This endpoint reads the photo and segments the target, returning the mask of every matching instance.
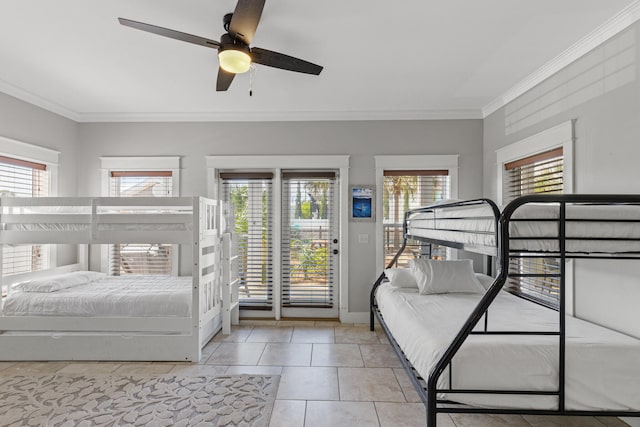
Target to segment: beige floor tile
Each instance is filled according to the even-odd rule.
[[[404,368],[394,368],[394,372],[402,390],[405,396],[406,401],[412,403],[423,403],[408,375]]]
[[[387,367],[392,368],[403,367],[391,345],[377,344],[372,345],[368,344],[361,344],[360,349],[365,367]]]
[[[211,365],[199,364],[180,364],[174,366],[168,374],[175,375],[187,375],[202,376],[200,375],[209,376],[217,376],[225,374],[228,367],[226,366]]]
[[[381,427],[426,427],[426,410],[424,404],[420,403],[402,403],[376,402],[375,405]],[[437,423],[438,427],[456,427],[452,420],[448,414],[438,414]]]
[[[172,364],[156,364],[134,363],[124,363],[113,372],[114,374],[123,375],[149,376],[158,375],[162,375],[167,374],[178,365]]]
[[[519,415],[508,415],[496,414],[488,415],[466,414],[450,414],[451,417],[457,427],[530,427],[530,424],[526,422],[526,420]]]
[[[293,343],[335,343],[334,332],[334,328],[330,327],[323,328],[317,327],[309,328],[311,327],[295,327],[293,333],[291,341]]]
[[[315,321],[313,320],[281,320],[277,322],[277,326],[280,327],[314,327],[315,325]]]
[[[278,392],[277,399],[292,400],[339,400],[340,396],[339,394],[337,368],[327,367],[285,367],[282,374]]]
[[[214,342],[245,342],[247,338],[253,329],[253,326],[233,326],[229,335],[224,335],[221,331],[216,334],[212,340]]]
[[[380,344],[379,338],[375,331],[369,331],[368,328],[356,326],[345,327],[335,327],[335,342],[338,343],[367,344]]]
[[[370,401],[393,402],[405,402],[404,396],[392,369],[388,368],[338,368],[338,372],[340,391],[340,399],[350,401]]]
[[[595,418],[607,427],[626,427],[630,425],[620,419],[615,417],[597,417]],[[637,417],[636,422],[639,426],[640,424],[639,420],[640,421]]]
[[[256,365],[262,354],[266,345],[265,343],[221,343],[221,344],[205,363],[207,364],[220,365]]]
[[[101,374],[112,373],[122,365],[119,363],[99,363],[71,363],[56,372],[66,374],[81,374],[86,375]]]
[[[305,419],[306,402],[299,400],[276,400],[274,406],[270,421],[269,427],[303,427]]]
[[[312,366],[324,366],[347,367],[364,367],[364,365],[360,351],[360,350],[357,344],[314,344],[313,349],[311,363]]]
[[[219,347],[220,343],[221,342],[216,342],[210,341],[201,351],[201,360],[205,360]]]
[[[286,343],[290,342],[293,331],[293,327],[271,327],[255,326],[247,338],[246,342],[281,343]]]
[[[314,326],[323,328],[326,327],[338,327],[346,325],[344,324],[338,320],[316,320]]]
[[[17,363],[11,362],[0,362],[0,372],[5,369],[15,365]]]
[[[308,401],[307,406],[304,427],[376,427],[380,425],[378,420],[373,402],[348,402]]]
[[[282,375],[283,366],[229,366],[225,373],[225,374],[232,375],[248,374],[249,375]]]
[[[523,415],[522,417],[533,427],[603,427],[603,424],[594,417],[556,416]]]
[[[264,351],[257,365],[286,366],[310,366],[311,358],[312,344],[273,343],[267,343]]]
[[[19,362],[5,369],[0,372],[3,376],[8,375],[23,375],[36,373],[43,374],[53,374],[67,366],[69,363],[57,362]]]
[[[277,324],[277,321],[272,319],[241,319],[240,322],[240,326],[274,326],[274,328]]]

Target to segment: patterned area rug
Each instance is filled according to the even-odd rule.
[[[170,376],[145,377],[127,376],[47,375],[35,374],[0,378],[1,426],[58,426],[62,427],[109,426],[173,426],[177,427],[196,426],[239,426],[264,427],[268,426],[279,383],[279,376],[234,375],[230,376]]]

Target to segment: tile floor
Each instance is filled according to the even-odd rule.
[[[257,374],[282,375],[270,427],[363,426],[397,427],[425,425],[425,409],[382,331],[370,332],[367,325],[352,325],[329,321],[277,321],[246,320],[233,329],[231,336],[218,335],[203,349],[203,358],[199,364],[185,363],[57,363],[0,363],[0,374],[24,372],[101,373],[189,374]],[[438,425],[442,427],[483,427],[516,426],[530,427],[557,426],[586,427],[621,427],[627,425],[615,418],[570,417],[449,415],[441,414]]]

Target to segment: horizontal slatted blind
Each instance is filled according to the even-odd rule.
[[[563,190],[563,151],[561,147],[556,149],[527,157],[505,164],[504,173],[503,200],[507,203],[519,197],[531,194],[561,194]],[[505,289],[548,306],[556,308],[559,303],[559,290],[560,258],[519,258],[510,258],[509,265],[509,272],[518,276],[510,276],[505,285]]]
[[[335,232],[334,196],[336,179],[335,172],[284,172],[283,176],[282,243],[282,289],[284,307],[301,307],[334,308],[334,260],[330,253],[332,240]]]
[[[43,197],[49,195],[49,173],[45,164],[37,163],[8,157],[0,156],[0,196],[27,197]],[[48,268],[50,245],[20,245],[3,247],[3,275],[8,275],[36,271]]]
[[[450,198],[450,178],[447,170],[403,170],[399,171],[385,170],[383,181],[383,210],[384,232],[385,266],[391,261],[401,246],[403,237],[402,232],[404,213],[408,210],[431,204],[436,201]],[[408,241],[407,248],[399,260],[399,266],[408,266],[408,261],[415,255],[428,255],[430,249],[432,257],[443,260],[446,256],[445,248],[435,245],[431,248],[423,243],[415,241]]]
[[[233,204],[235,211],[235,230],[238,240],[239,279],[239,299],[241,308],[250,309],[271,309],[273,302],[272,287],[273,289],[272,232],[273,217],[272,200],[273,196],[272,187],[273,175],[269,173],[221,173],[220,177],[223,197],[225,201]]]
[[[117,244],[109,245],[109,273],[116,276],[125,275],[170,275],[172,271],[172,254],[173,248],[171,244],[153,243],[145,244]],[[110,176],[110,196],[115,197],[172,197],[173,178],[171,171],[111,171]]]

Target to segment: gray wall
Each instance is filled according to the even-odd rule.
[[[638,68],[640,23],[614,37],[509,104],[487,117],[484,122],[484,195],[495,199],[497,194],[497,167],[495,150],[568,120],[575,119],[574,172],[574,193],[640,193],[639,161],[640,157],[640,82],[638,78]],[[576,262],[576,290],[575,299],[576,315],[640,337],[640,313],[637,309],[637,303],[640,299],[640,267],[631,262]]]
[[[460,154],[459,193],[460,198],[479,197],[482,193],[482,120],[452,120],[448,121],[387,121],[339,122],[261,122],[235,123],[96,123],[79,125],[78,168],[78,196],[100,195],[99,156],[136,156],[181,155],[181,195],[206,195],[205,155],[285,155],[350,154],[350,184],[375,184],[373,155],[430,154]],[[368,310],[368,294],[371,284],[379,273],[375,267],[375,228],[373,223],[349,223],[349,312],[363,312]],[[368,245],[358,244],[357,235],[366,233],[370,236]]]
[[[78,124],[73,121],[0,92],[0,136],[60,151],[59,163],[58,196],[75,196],[77,191],[76,182],[76,171],[77,160],[76,153]],[[58,250],[58,264],[62,265],[75,262],[76,258],[75,248],[70,246],[60,246]]]

